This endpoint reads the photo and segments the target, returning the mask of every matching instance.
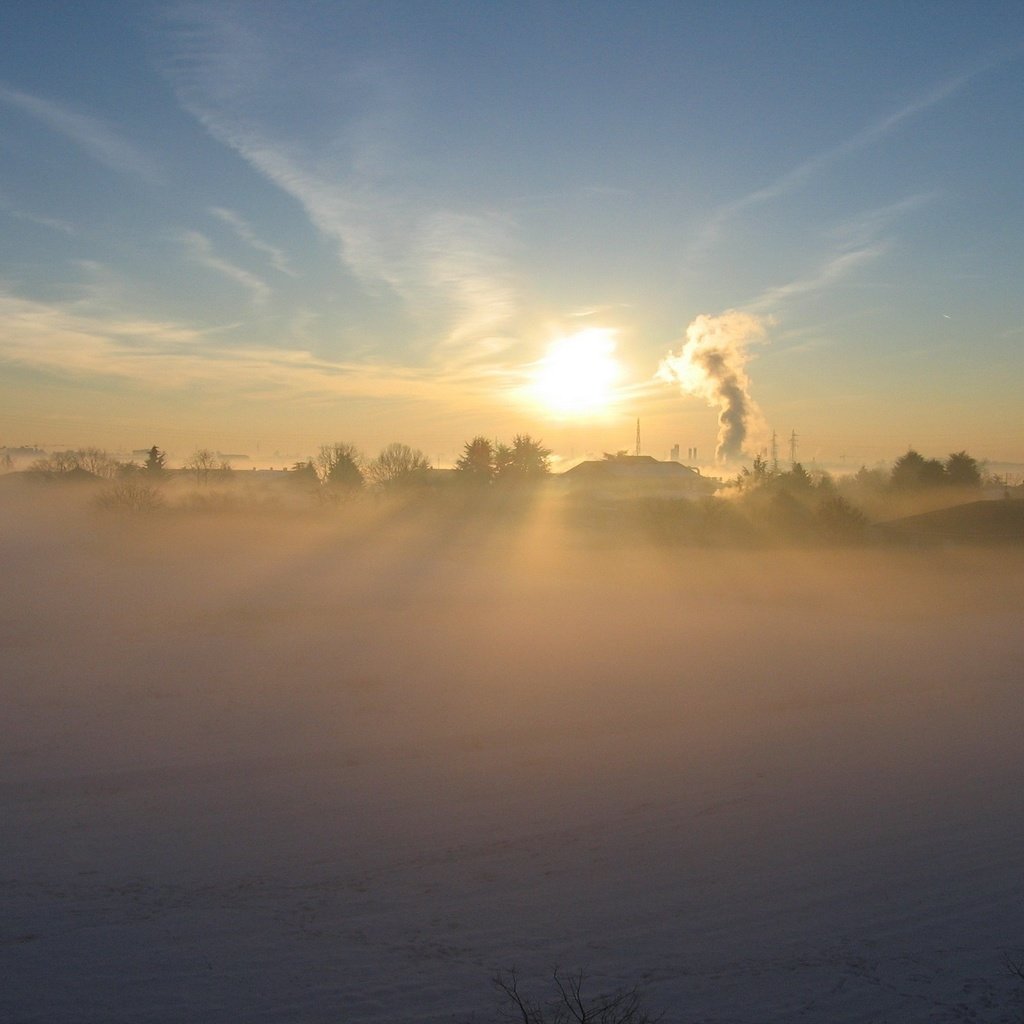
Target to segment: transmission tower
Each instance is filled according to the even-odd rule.
[[[777,434],[775,429],[773,429],[771,443],[771,448],[772,466],[773,472],[778,472],[779,465],[778,460],[778,451]]]
[[[638,417],[636,425],[635,456],[640,456],[641,452],[640,421]]]
[[[790,443],[790,459],[791,465],[796,465],[796,460],[797,444],[798,436],[794,429],[791,434]]]

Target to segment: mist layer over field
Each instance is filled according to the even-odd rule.
[[[0,1019],[28,1022],[316,1021],[431,1022],[491,1019],[493,970],[515,964],[528,985],[555,965],[585,968],[598,988],[642,982],[648,1005],[678,1022],[1019,1020],[1022,1001],[1002,957],[1024,947],[1021,859],[1024,835],[1020,637],[1024,558],[1020,551],[700,550],[581,538],[545,503],[482,515],[397,507],[306,515],[176,514],[126,519],[42,492],[5,495],[0,505],[0,605],[2,888]]]

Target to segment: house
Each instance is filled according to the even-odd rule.
[[[558,476],[561,483],[571,494],[610,500],[620,500],[640,498],[698,498],[711,495],[719,485],[719,481],[702,476],[698,470],[674,461],[659,461],[650,456],[618,454],[599,460],[581,462]]]

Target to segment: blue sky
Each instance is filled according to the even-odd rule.
[[[695,319],[739,309],[765,326],[744,367],[760,415],[747,444],[752,452],[770,429],[798,432],[806,461],[873,463],[915,446],[932,455],[963,447],[984,458],[1024,461],[1020,409],[1024,244],[1024,8],[1020,4],[506,3],[6,4],[0,14],[0,444],[88,444],[135,448],[157,443],[183,455],[196,446],[302,455],[324,441],[349,440],[369,450],[400,439],[447,459],[472,435],[534,432],[566,456],[631,446],[638,415],[649,453],[664,456],[672,443],[714,451],[717,411],[656,373]],[[530,401],[523,390],[552,339],[592,327],[613,333],[623,371],[617,400],[594,415],[569,417]]]

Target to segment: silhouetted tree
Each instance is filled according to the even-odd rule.
[[[364,459],[360,451],[352,444],[336,442],[321,447],[315,461],[316,468],[323,483],[333,490],[340,492],[358,490],[364,486],[364,478],[362,467]]]
[[[310,490],[318,489],[320,485],[320,479],[313,459],[295,462],[291,467],[290,478],[295,485]]]
[[[495,446],[490,440],[482,436],[477,436],[465,444],[463,455],[457,460],[455,468],[463,481],[480,486],[489,484],[495,476]]]
[[[880,492],[884,490],[888,480],[886,475],[882,469],[876,468],[870,469],[862,465],[854,475],[853,479],[857,486],[866,491]]]
[[[819,505],[816,513],[818,521],[826,537],[835,540],[855,541],[862,538],[867,524],[867,517],[848,501],[836,494],[824,499]]]
[[[122,464],[108,455],[106,451],[95,447],[55,452],[43,458],[35,460],[29,467],[30,471],[50,476],[61,476],[74,473],[76,476],[87,475],[107,479],[114,479],[118,474]]]
[[[787,537],[792,539],[803,540],[813,533],[814,519],[808,502],[794,490],[781,486],[773,486],[765,491],[768,500],[752,505],[750,509],[756,527],[781,538]]]
[[[148,452],[144,468],[147,473],[154,477],[163,475],[166,470],[166,453],[162,451],[155,445]]]
[[[550,474],[550,461],[551,451],[527,434],[515,435],[511,447],[499,445],[495,453],[495,463],[496,475],[499,479],[521,481],[535,480]]]
[[[806,493],[812,490],[814,485],[810,475],[800,462],[794,462],[790,470],[780,474],[777,481],[786,490],[798,493]]]
[[[120,464],[104,450],[96,447],[88,447],[69,453],[77,463],[78,467],[99,477],[106,479],[112,479],[118,475]]]
[[[75,451],[68,450],[51,453],[46,459],[36,461],[33,466],[41,465],[44,467],[48,465],[53,472],[60,473],[68,473],[81,468],[79,456]]]
[[[976,460],[964,450],[955,453],[951,453],[945,461],[944,468],[947,480],[951,485],[964,488],[977,488],[981,486],[982,476],[980,468]]]
[[[898,490],[913,490],[940,485],[947,481],[943,464],[935,459],[926,459],[916,451],[911,449],[894,463],[890,476],[891,487]]]
[[[777,475],[772,469],[763,453],[757,453],[754,458],[751,467],[742,467],[734,482],[740,491],[748,491],[762,487]]]
[[[100,496],[99,503],[101,507],[122,512],[141,513],[153,513],[163,508],[164,503],[160,487],[144,478],[140,472],[133,478],[122,479],[114,483]]]
[[[816,491],[822,497],[836,494],[836,485],[834,477],[827,470],[814,470],[809,474],[812,485]]]
[[[209,481],[210,475],[218,469],[217,459],[213,451],[206,448],[199,448],[185,461],[185,468],[194,473],[197,483],[205,484]]]
[[[511,447],[504,443],[499,443],[495,446],[494,453],[494,474],[496,478],[503,479],[507,477],[511,474],[513,465],[513,452]]]
[[[762,451],[754,456],[752,464],[751,473],[755,480],[760,482],[768,479],[773,475],[773,471],[769,464],[765,455]]]
[[[430,467],[429,459],[423,452],[400,443],[393,443],[386,446],[368,465],[367,474],[372,482],[382,488],[392,488],[413,485],[424,482]]]

